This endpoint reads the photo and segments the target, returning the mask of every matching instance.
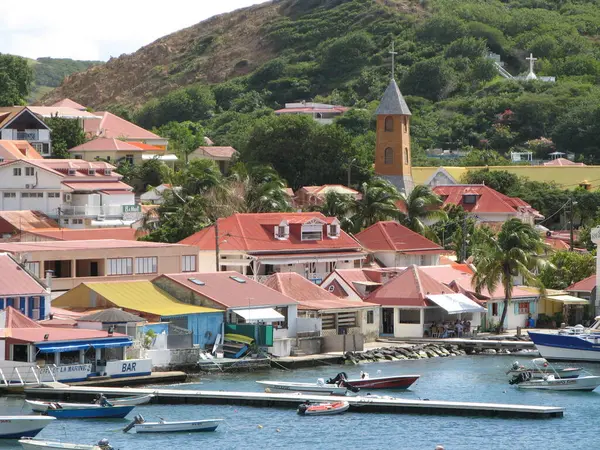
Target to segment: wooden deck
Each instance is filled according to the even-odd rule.
[[[104,388],[78,386],[65,388],[26,388],[25,393],[28,398],[37,398],[73,401],[89,401],[101,392],[109,397],[154,394],[153,403],[164,404],[229,404],[277,408],[295,408],[304,401],[319,402],[337,400],[349,401],[352,412],[372,413],[424,414],[439,415],[505,417],[540,418],[554,418],[563,416],[564,409],[559,407],[504,404],[459,402],[394,398],[378,398],[367,396],[351,396],[343,397],[286,393],[205,391],[166,389]]]

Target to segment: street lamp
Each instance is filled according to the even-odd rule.
[[[356,162],[356,158],[354,158],[350,161],[349,162],[347,172],[347,187],[351,188],[350,187],[351,183],[351,171],[352,165]]]

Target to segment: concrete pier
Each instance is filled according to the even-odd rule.
[[[469,348],[490,349],[503,349],[516,350],[535,349],[535,344],[531,341],[510,340],[502,339],[497,340],[487,339],[450,338],[441,340],[432,338],[418,338],[416,339],[410,339],[408,342],[415,344],[449,344],[458,346],[465,349]]]
[[[312,402],[349,401],[351,411],[356,412],[471,416],[539,418],[554,418],[563,416],[565,409],[558,407],[504,404],[458,402],[393,398],[378,398],[367,396],[330,396],[288,393],[243,392],[179,390],[175,389],[116,388],[78,387],[28,388],[24,391],[28,398],[89,402],[100,392],[109,397],[118,397],[148,394],[154,394],[153,403],[164,404],[226,404],[278,408],[297,408],[299,404],[308,400]]]

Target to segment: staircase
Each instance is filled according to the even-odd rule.
[[[308,356],[301,348],[296,346],[292,346],[291,351],[291,356],[299,357],[304,356]]]

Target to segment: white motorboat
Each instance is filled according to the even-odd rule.
[[[323,379],[319,379],[317,383],[282,382],[278,381],[256,381],[265,387],[265,392],[294,392],[318,394],[333,395],[345,395],[348,389],[344,386],[340,386],[333,384],[326,384]]]
[[[34,437],[44,428],[56,419],[52,417],[32,415],[24,415],[20,416],[0,416],[0,439],[19,439],[23,437]]]
[[[563,379],[570,378],[577,378],[583,371],[581,367],[550,368],[547,360],[543,358],[537,358],[532,361],[534,365],[530,368],[520,364],[516,360],[506,373],[510,380],[522,373],[526,372],[530,372],[531,376],[531,379],[541,379],[545,376],[551,374],[555,375],[555,377]]]
[[[101,407],[102,405],[97,401],[94,403],[78,403],[58,402],[54,402],[31,400],[25,400],[35,412],[45,413],[50,408],[57,405],[62,409],[68,410],[71,409],[88,409],[91,407]],[[142,405],[150,402],[150,400],[155,396],[152,394],[142,396],[128,397],[109,399],[110,404],[114,406],[133,406]]]
[[[349,409],[349,403],[345,401],[340,401],[336,402],[316,403],[311,403],[307,402],[299,405],[298,410],[298,414],[309,416],[331,415],[338,414],[342,413]]]
[[[66,443],[57,441],[30,439],[22,439],[18,441],[21,445],[23,449],[28,450],[50,449],[77,450],[113,450],[113,448],[105,438],[99,441],[97,445],[78,444]]]
[[[123,431],[126,432],[133,428],[136,433],[152,433],[187,432],[210,432],[215,431],[223,419],[211,419],[184,421],[166,421],[162,419],[158,422],[147,422],[141,415],[137,415],[134,419]]]
[[[524,371],[517,374],[514,378],[510,380],[510,384],[515,384],[517,388],[522,389],[554,390],[565,391],[592,391],[600,385],[600,376],[586,375],[573,378],[561,378],[557,371],[542,358],[538,358],[531,361],[538,371],[542,370],[547,371],[551,370],[552,373],[545,372],[541,379],[534,378],[531,371]]]

